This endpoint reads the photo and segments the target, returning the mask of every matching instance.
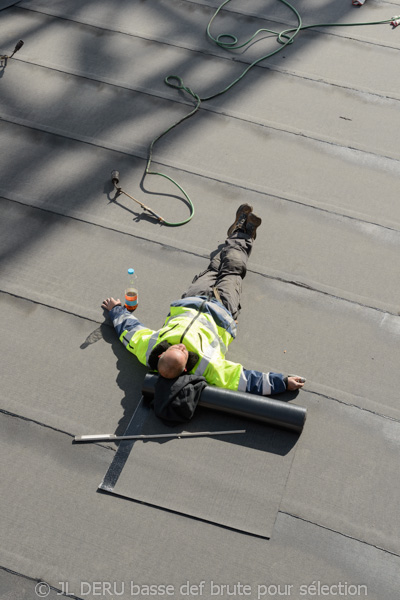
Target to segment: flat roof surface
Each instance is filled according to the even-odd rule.
[[[2,351],[3,363],[1,425],[2,498],[0,582],[4,600],[69,597],[82,599],[175,598],[360,598],[394,600],[400,587],[399,484],[400,413],[397,375],[400,362],[400,221],[399,66],[400,30],[387,23],[370,25],[400,15],[400,1],[368,0],[358,9],[348,0],[292,2],[307,27],[279,52],[276,33],[298,26],[294,11],[278,0],[227,3],[212,23],[211,34],[233,33],[241,43],[263,28],[249,45],[232,51],[221,48],[206,35],[206,27],[220,3],[216,0],[27,0],[0,3],[0,54],[10,56],[19,39],[25,45],[0,68],[0,152]],[[308,380],[301,392],[280,398],[307,408],[307,421],[301,435],[224,416],[196,415],[189,427],[248,428],[249,436],[240,442],[238,438],[139,443],[130,452],[119,496],[98,489],[116,456],[117,443],[72,444],[75,434],[122,433],[141,408],[142,384],[147,371],[125,350],[100,305],[105,296],[123,296],[127,268],[133,266],[138,274],[139,302],[136,317],[153,330],[162,326],[171,301],[178,299],[196,274],[206,268],[210,253],[222,244],[239,205],[248,201],[262,219],[244,283],[237,338],[229,349],[228,358],[256,370],[300,374]],[[109,173],[117,168],[123,189],[172,223],[188,219],[191,211],[182,193],[163,177],[144,176],[150,142],[194,109],[194,98],[163,83],[167,75],[176,75],[203,100],[198,112],[165,135],[154,146],[152,169],[176,180],[192,200],[196,211],[190,222],[174,228],[160,223],[124,194],[116,198]],[[268,54],[225,94],[219,94],[256,61]],[[140,431],[148,432],[155,423],[149,420]]]

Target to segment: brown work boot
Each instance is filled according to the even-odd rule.
[[[247,217],[245,230],[251,237],[254,241],[256,238],[256,232],[257,228],[261,225],[262,221],[262,219],[251,212]]]
[[[229,237],[237,230],[241,230],[245,231],[246,223],[248,215],[253,211],[253,207],[246,203],[240,206],[237,210],[235,222],[230,226],[227,233],[227,237]]]

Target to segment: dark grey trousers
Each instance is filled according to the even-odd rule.
[[[206,270],[195,276],[190,287],[182,296],[182,298],[190,296],[207,296],[213,294],[213,288],[217,288],[221,300],[223,304],[230,312],[236,320],[241,309],[240,298],[242,290],[242,283],[247,271],[247,262],[252,250],[253,241],[248,234],[241,232],[235,232],[231,237],[227,238],[222,248],[213,256]]]

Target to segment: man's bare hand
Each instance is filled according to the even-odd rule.
[[[303,387],[305,382],[305,379],[301,377],[297,376],[289,376],[288,379],[287,389],[290,391],[294,391]]]
[[[101,305],[103,309],[110,311],[113,308],[118,305],[121,305],[121,301],[119,299],[115,300],[115,299],[111,297],[112,298],[106,298]]]

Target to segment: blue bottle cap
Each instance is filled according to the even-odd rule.
[[[130,275],[134,274],[134,270],[133,268],[129,268],[128,270],[128,274]]]

